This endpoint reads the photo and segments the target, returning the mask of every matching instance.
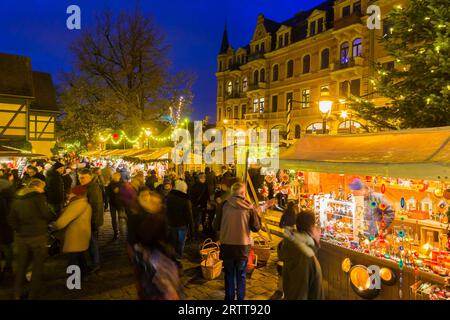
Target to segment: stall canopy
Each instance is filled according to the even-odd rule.
[[[443,180],[448,180],[450,176],[450,127],[407,130],[367,134],[326,136],[308,135],[298,141],[280,155],[280,168],[301,170],[317,172],[368,175],[392,177]]]
[[[35,154],[30,152],[26,152],[5,146],[0,146],[0,158],[18,158],[22,157],[31,158],[36,158],[45,157],[45,155],[39,154]]]
[[[165,147],[163,148],[157,149],[157,150],[149,154],[140,155],[135,158],[138,158],[139,160],[148,161],[158,160],[165,159],[169,159],[171,155],[172,149],[171,147]]]

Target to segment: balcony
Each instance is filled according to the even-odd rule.
[[[249,62],[254,61],[260,59],[265,59],[264,54],[264,52],[255,52],[257,53],[253,53],[249,55],[247,61]]]
[[[226,100],[237,99],[244,98],[245,97],[244,93],[240,92],[233,92],[230,94],[226,94],[225,99]]]
[[[249,112],[245,114],[245,120],[253,120],[262,119],[264,117],[264,113],[254,112]]]
[[[354,67],[363,66],[364,59],[361,57],[360,56],[356,57],[348,58],[348,61],[346,62],[340,61],[340,60],[335,62],[332,69],[333,71],[337,71],[345,69]]]
[[[346,27],[355,24],[362,24],[361,21],[361,14],[359,13],[354,13],[350,15],[342,18],[334,22],[334,29],[335,31]]]
[[[250,84],[248,88],[247,92],[263,89],[266,89],[266,83],[264,82],[259,82],[256,84]]]

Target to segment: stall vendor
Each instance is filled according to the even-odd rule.
[[[365,236],[368,237],[372,236],[376,237],[380,232],[379,228],[380,226],[382,216],[384,216],[384,222],[385,226],[383,232],[385,236],[387,230],[393,222],[395,215],[395,211],[385,197],[381,194],[373,191],[359,179],[356,179],[350,184],[350,188],[355,196],[364,196],[364,217],[365,223],[368,228],[365,232]],[[383,211],[380,207],[384,209]]]

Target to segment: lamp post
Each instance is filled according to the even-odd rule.
[[[144,130],[145,132],[146,137],[147,135],[147,148],[150,149],[149,146],[149,138],[151,134],[151,130],[148,128]]]
[[[321,90],[321,98],[319,101],[319,109],[322,114],[323,118],[323,134],[327,134],[326,133],[327,120],[331,113],[333,102],[330,98],[330,94],[329,89],[326,87]]]

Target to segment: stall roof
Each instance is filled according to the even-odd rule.
[[[301,139],[280,155],[280,168],[297,169],[308,171],[350,174],[376,175],[409,178],[446,180],[450,179],[450,127],[440,127],[442,128],[418,129],[367,134],[324,136],[308,135]]]
[[[172,147],[165,147],[157,150],[150,154],[147,154],[137,157],[141,160],[147,161],[152,160],[158,160],[163,157],[163,156],[172,152]],[[170,154],[169,157],[167,158],[170,158]]]
[[[12,148],[5,146],[0,146],[0,158],[21,158],[19,157],[34,158],[45,157],[45,155],[40,154],[36,154],[29,152],[25,152]]]

